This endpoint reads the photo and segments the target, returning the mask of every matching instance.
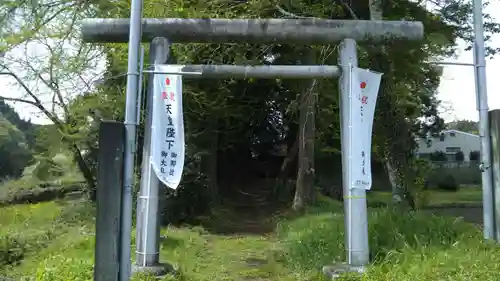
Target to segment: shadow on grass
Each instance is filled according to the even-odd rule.
[[[213,208],[210,214],[206,216],[198,218],[199,225],[212,234],[223,235],[263,235],[272,233],[275,230],[278,219],[290,211],[289,210],[288,206],[269,203],[269,206],[248,206],[244,208],[234,207],[236,206],[221,205]]]
[[[343,202],[337,201],[324,195],[318,194],[316,203],[313,207],[308,208],[306,212],[299,213],[292,210],[290,202],[276,201],[261,201],[257,204],[247,201],[241,205],[235,201],[214,207],[209,215],[197,218],[197,225],[201,226],[209,232],[213,234],[222,235],[264,235],[274,233],[279,222],[293,220],[301,217],[305,215],[338,214],[343,214]],[[368,207],[372,209],[381,209],[391,207],[387,202],[379,201],[368,201]]]
[[[199,217],[190,224],[203,227],[208,233],[219,235],[266,235],[271,234],[276,230],[278,222],[296,219],[306,214],[298,213],[291,210],[291,198],[276,200],[269,199],[262,190],[253,190],[253,192],[236,193],[223,199],[224,203],[212,208],[210,214]],[[431,193],[432,201],[429,207],[425,207],[419,210],[431,213],[438,216],[462,217],[467,221],[477,224],[482,222],[481,210],[474,206],[463,206],[464,210],[460,210],[453,201],[470,197],[475,194],[476,190],[465,190],[454,193],[436,191]],[[343,203],[322,195],[318,195],[316,204],[307,210],[307,214],[321,215],[334,213],[343,217]],[[369,192],[368,196],[367,205],[371,212],[394,207],[391,202],[391,192]],[[447,203],[438,209],[436,204]]]

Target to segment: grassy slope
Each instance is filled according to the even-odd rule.
[[[57,154],[51,159],[60,166],[54,168],[54,170],[60,170],[64,176],[50,176],[43,180],[38,179],[34,173],[34,171],[39,163],[39,162],[25,168],[22,178],[0,181],[0,204],[3,205],[8,204],[21,198],[25,198],[31,195],[40,198],[44,197],[47,198],[46,194],[51,191],[62,194],[81,189],[84,178],[72,162],[71,157],[63,154]]]
[[[282,219],[274,232],[266,235],[237,235],[231,236],[215,235],[201,228],[166,228],[161,231],[167,238],[162,241],[161,249],[162,261],[170,262],[180,269],[180,275],[174,279],[199,281],[208,280],[262,281],[281,280],[321,280],[320,274],[321,266],[336,260],[343,260],[344,250],[343,218],[340,204],[321,198],[320,204],[302,217]],[[362,280],[370,281],[483,280],[500,280],[500,248],[481,242],[481,231],[474,226],[456,219],[431,216],[427,213],[415,213],[403,216],[386,209],[371,209],[370,214],[370,242],[374,265],[369,268],[369,272]],[[6,275],[16,280],[21,280],[21,276],[35,276],[37,281],[92,281],[93,237],[93,207],[85,203],[69,204],[50,202],[36,205],[21,205],[0,210],[0,237],[18,237],[23,245],[31,245],[23,250],[24,262],[12,268],[3,266],[0,275]],[[153,280],[142,276],[134,280]],[[348,278],[344,280],[360,280]],[[0,254],[5,255],[0,248]]]

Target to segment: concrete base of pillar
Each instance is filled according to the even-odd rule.
[[[347,273],[356,273],[361,274],[365,272],[365,267],[363,266],[353,266],[346,264],[336,264],[332,265],[324,266],[322,270],[325,275],[332,280],[334,280]]]
[[[172,265],[165,263],[161,263],[157,265],[145,266],[139,266],[135,264],[132,265],[132,273],[145,273],[150,274],[154,276],[163,276],[169,274],[175,274],[176,271]]]

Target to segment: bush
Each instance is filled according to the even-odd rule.
[[[481,172],[478,166],[479,165],[471,164],[469,165],[465,165],[454,167],[437,167],[431,170],[426,177],[429,182],[430,187],[437,187],[438,184],[443,181],[443,176],[447,174],[452,174],[458,184],[462,185],[481,184]]]
[[[0,236],[0,268],[9,265],[17,265],[23,259],[26,252],[26,247],[25,243],[16,237],[7,235],[5,236]]]
[[[161,218],[164,225],[173,224],[175,225],[185,223],[192,222],[195,218],[208,212],[210,208],[212,193],[210,195],[209,182],[206,176],[199,171],[199,161],[194,157],[187,157],[186,159],[182,182],[176,190],[172,190],[167,187],[164,188],[164,195],[162,199],[163,210]]]
[[[375,211],[371,211],[369,216],[370,250],[372,260],[378,265],[396,257],[399,252],[432,247],[443,249],[451,248],[459,241],[463,242],[472,236],[480,237],[480,232],[476,227],[451,217],[439,217],[423,212],[410,212],[405,214],[391,209],[383,209]],[[306,271],[318,269],[325,265],[341,261],[345,260],[344,215],[325,210],[323,214],[317,215],[308,215],[290,222],[280,224],[277,231],[283,250],[279,256],[280,260],[300,271]]]
[[[480,159],[480,152],[478,151],[471,151],[469,155],[469,160],[472,161],[479,161]]]
[[[65,172],[63,168],[59,166],[56,162],[50,159],[46,158],[39,158],[39,162],[35,165],[35,167],[32,172],[33,175],[36,179],[44,181],[51,180],[63,176],[64,172]]]
[[[443,190],[450,191],[454,191],[454,192],[458,191],[460,186],[459,184],[453,175],[449,174],[446,174],[445,176],[441,178],[441,179],[438,183],[438,188]]]
[[[456,153],[455,156],[455,160],[459,162],[463,162],[465,158],[463,157],[465,157],[463,152],[461,151],[460,151]]]
[[[184,182],[179,186],[177,190],[172,191],[167,188],[165,198],[165,207],[162,216],[162,220],[164,225],[172,224],[176,225],[193,221],[196,217],[208,212],[210,205],[210,197],[207,180],[202,174],[189,179],[183,177]]]
[[[436,150],[438,151],[433,152],[430,156],[430,160],[434,162],[443,162],[447,161],[447,159],[446,154],[442,151]]]
[[[429,184],[427,178],[430,173],[432,169],[429,161],[425,159],[415,159],[411,162],[412,174],[411,181],[408,181],[408,190],[413,200],[413,206],[416,210],[424,207],[428,204],[429,200],[429,193],[427,189]]]

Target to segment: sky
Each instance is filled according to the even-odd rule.
[[[450,121],[464,119],[478,121],[478,113],[476,107],[476,102],[474,80],[474,71],[472,66],[445,66],[440,86],[438,90],[438,97],[442,102],[441,115],[446,121]],[[500,75],[500,54],[492,59],[487,59],[486,63],[488,104],[490,109],[500,109],[500,90],[496,90],[496,80]],[[51,122],[37,109],[32,106],[20,103],[14,103],[13,105],[22,118],[29,119],[34,123],[43,124],[47,124]],[[25,96],[21,89],[14,84],[15,80],[6,76],[0,76],[0,89],[2,89],[2,95],[10,97],[23,97]],[[448,61],[472,63],[473,57],[471,51],[464,51],[465,43],[459,43],[460,49],[456,58],[445,60]],[[493,0],[486,10],[494,18],[500,21],[500,1]],[[489,44],[493,46],[500,47],[500,34],[494,36]],[[9,55],[16,56],[16,52],[22,55],[23,51],[16,50]],[[45,96],[44,100],[50,104],[50,96]]]
[[[476,105],[476,101],[474,81],[474,69],[470,66],[445,66],[439,89],[438,98],[443,101],[442,116],[446,121],[465,119],[478,121],[478,114]],[[492,59],[486,59],[486,73],[488,101],[489,109],[500,109],[500,90],[497,90],[496,83],[496,79],[500,79],[500,53]],[[452,61],[469,63],[473,63],[473,56],[472,51],[464,52],[465,44],[461,43],[461,50],[456,59],[450,59],[445,61]],[[498,21],[500,21],[500,1],[492,1],[485,11],[487,12]],[[492,46],[500,47],[500,34],[496,34],[488,44]]]

